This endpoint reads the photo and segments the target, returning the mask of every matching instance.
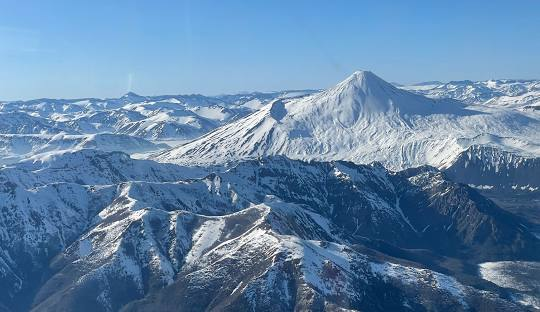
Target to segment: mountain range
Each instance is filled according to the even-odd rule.
[[[540,110],[540,82],[537,80],[527,80],[501,79],[499,80],[477,81],[463,80],[465,81],[453,81],[446,83],[436,81],[406,86],[400,86],[401,88],[415,92],[434,98],[453,98],[471,104],[480,104],[490,106],[512,108],[522,110]]]
[[[0,311],[365,311],[540,311],[540,126],[538,81],[502,80],[483,82],[432,82],[408,86],[391,85],[369,71],[358,71],[328,90],[304,90],[212,96],[192,95],[141,96],[131,92],[117,99],[40,100],[0,102]]]
[[[1,170],[3,211],[2,216],[2,255],[3,288],[12,289],[1,298],[9,308],[27,309],[28,305],[39,311],[104,310],[160,310],[187,309],[194,304],[201,309],[243,310],[248,309],[320,309],[331,306],[356,309],[399,310],[452,306],[461,311],[471,306],[521,310],[510,298],[528,299],[535,291],[509,290],[475,277],[475,267],[486,262],[519,260],[523,263],[537,263],[540,241],[525,220],[507,213],[469,187],[449,181],[442,172],[428,167],[391,173],[379,164],[357,165],[347,162],[306,162],[274,157],[244,162],[212,173],[144,160],[132,160],[126,154],[84,150],[21,163]],[[418,298],[408,294],[417,292],[424,294]]]

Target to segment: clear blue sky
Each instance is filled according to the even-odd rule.
[[[432,80],[447,80],[505,78],[540,78],[540,0],[493,1],[299,1],[159,1],[94,0],[90,1],[56,0],[0,0],[0,99],[25,99],[43,97],[116,97],[130,90],[145,95],[189,93],[215,94],[242,91],[329,87],[357,69],[371,70],[386,80],[405,83]]]

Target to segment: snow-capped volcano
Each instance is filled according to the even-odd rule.
[[[312,109],[314,113],[322,113],[338,120],[342,124],[347,127],[363,119],[374,119],[379,118],[383,115],[405,118],[414,115],[424,115],[442,113],[467,114],[460,103],[450,100],[436,101],[398,89],[369,71],[357,71],[333,88],[321,93],[313,99],[313,105],[305,105],[301,109]],[[291,112],[296,113],[300,111],[300,105],[291,107]]]
[[[299,159],[338,160],[349,160],[359,163],[380,161],[390,168],[397,169],[427,164],[441,167],[471,145],[478,143],[470,139],[486,134],[519,139],[534,147],[539,142],[540,122],[536,117],[508,109],[467,106],[459,101],[448,99],[432,99],[397,88],[368,71],[358,71],[331,89],[306,97],[295,99],[278,99],[263,107],[258,111],[239,120],[221,127],[196,140],[156,156],[159,161],[172,162],[188,165],[202,165],[227,162],[264,155],[283,155]],[[533,154],[537,152],[524,149],[517,152]]]

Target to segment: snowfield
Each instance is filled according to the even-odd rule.
[[[502,287],[512,289],[518,292],[514,296],[517,302],[535,309],[540,309],[540,281],[540,262],[506,261],[500,262],[487,262],[479,264],[479,273],[482,278]]]

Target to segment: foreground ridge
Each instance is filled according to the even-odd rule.
[[[83,150],[28,161],[0,170],[2,200],[13,213],[0,215],[3,256],[1,282],[14,291],[2,295],[2,304],[22,311],[30,304],[36,311],[81,309],[96,310],[126,310],[229,309],[275,309],[279,310],[336,308],[404,311],[435,306],[463,310],[480,307],[501,311],[524,310],[523,302],[536,290],[502,288],[480,277],[474,268],[483,263],[514,260],[537,261],[540,242],[524,220],[504,211],[470,187],[450,181],[437,168],[425,167],[393,173],[378,164],[358,165],[348,162],[306,162],[280,157],[266,157],[208,171],[133,159],[123,153]],[[24,256],[29,259],[26,263],[9,261]],[[20,299],[32,297],[31,304]],[[483,265],[490,270],[497,267]]]

